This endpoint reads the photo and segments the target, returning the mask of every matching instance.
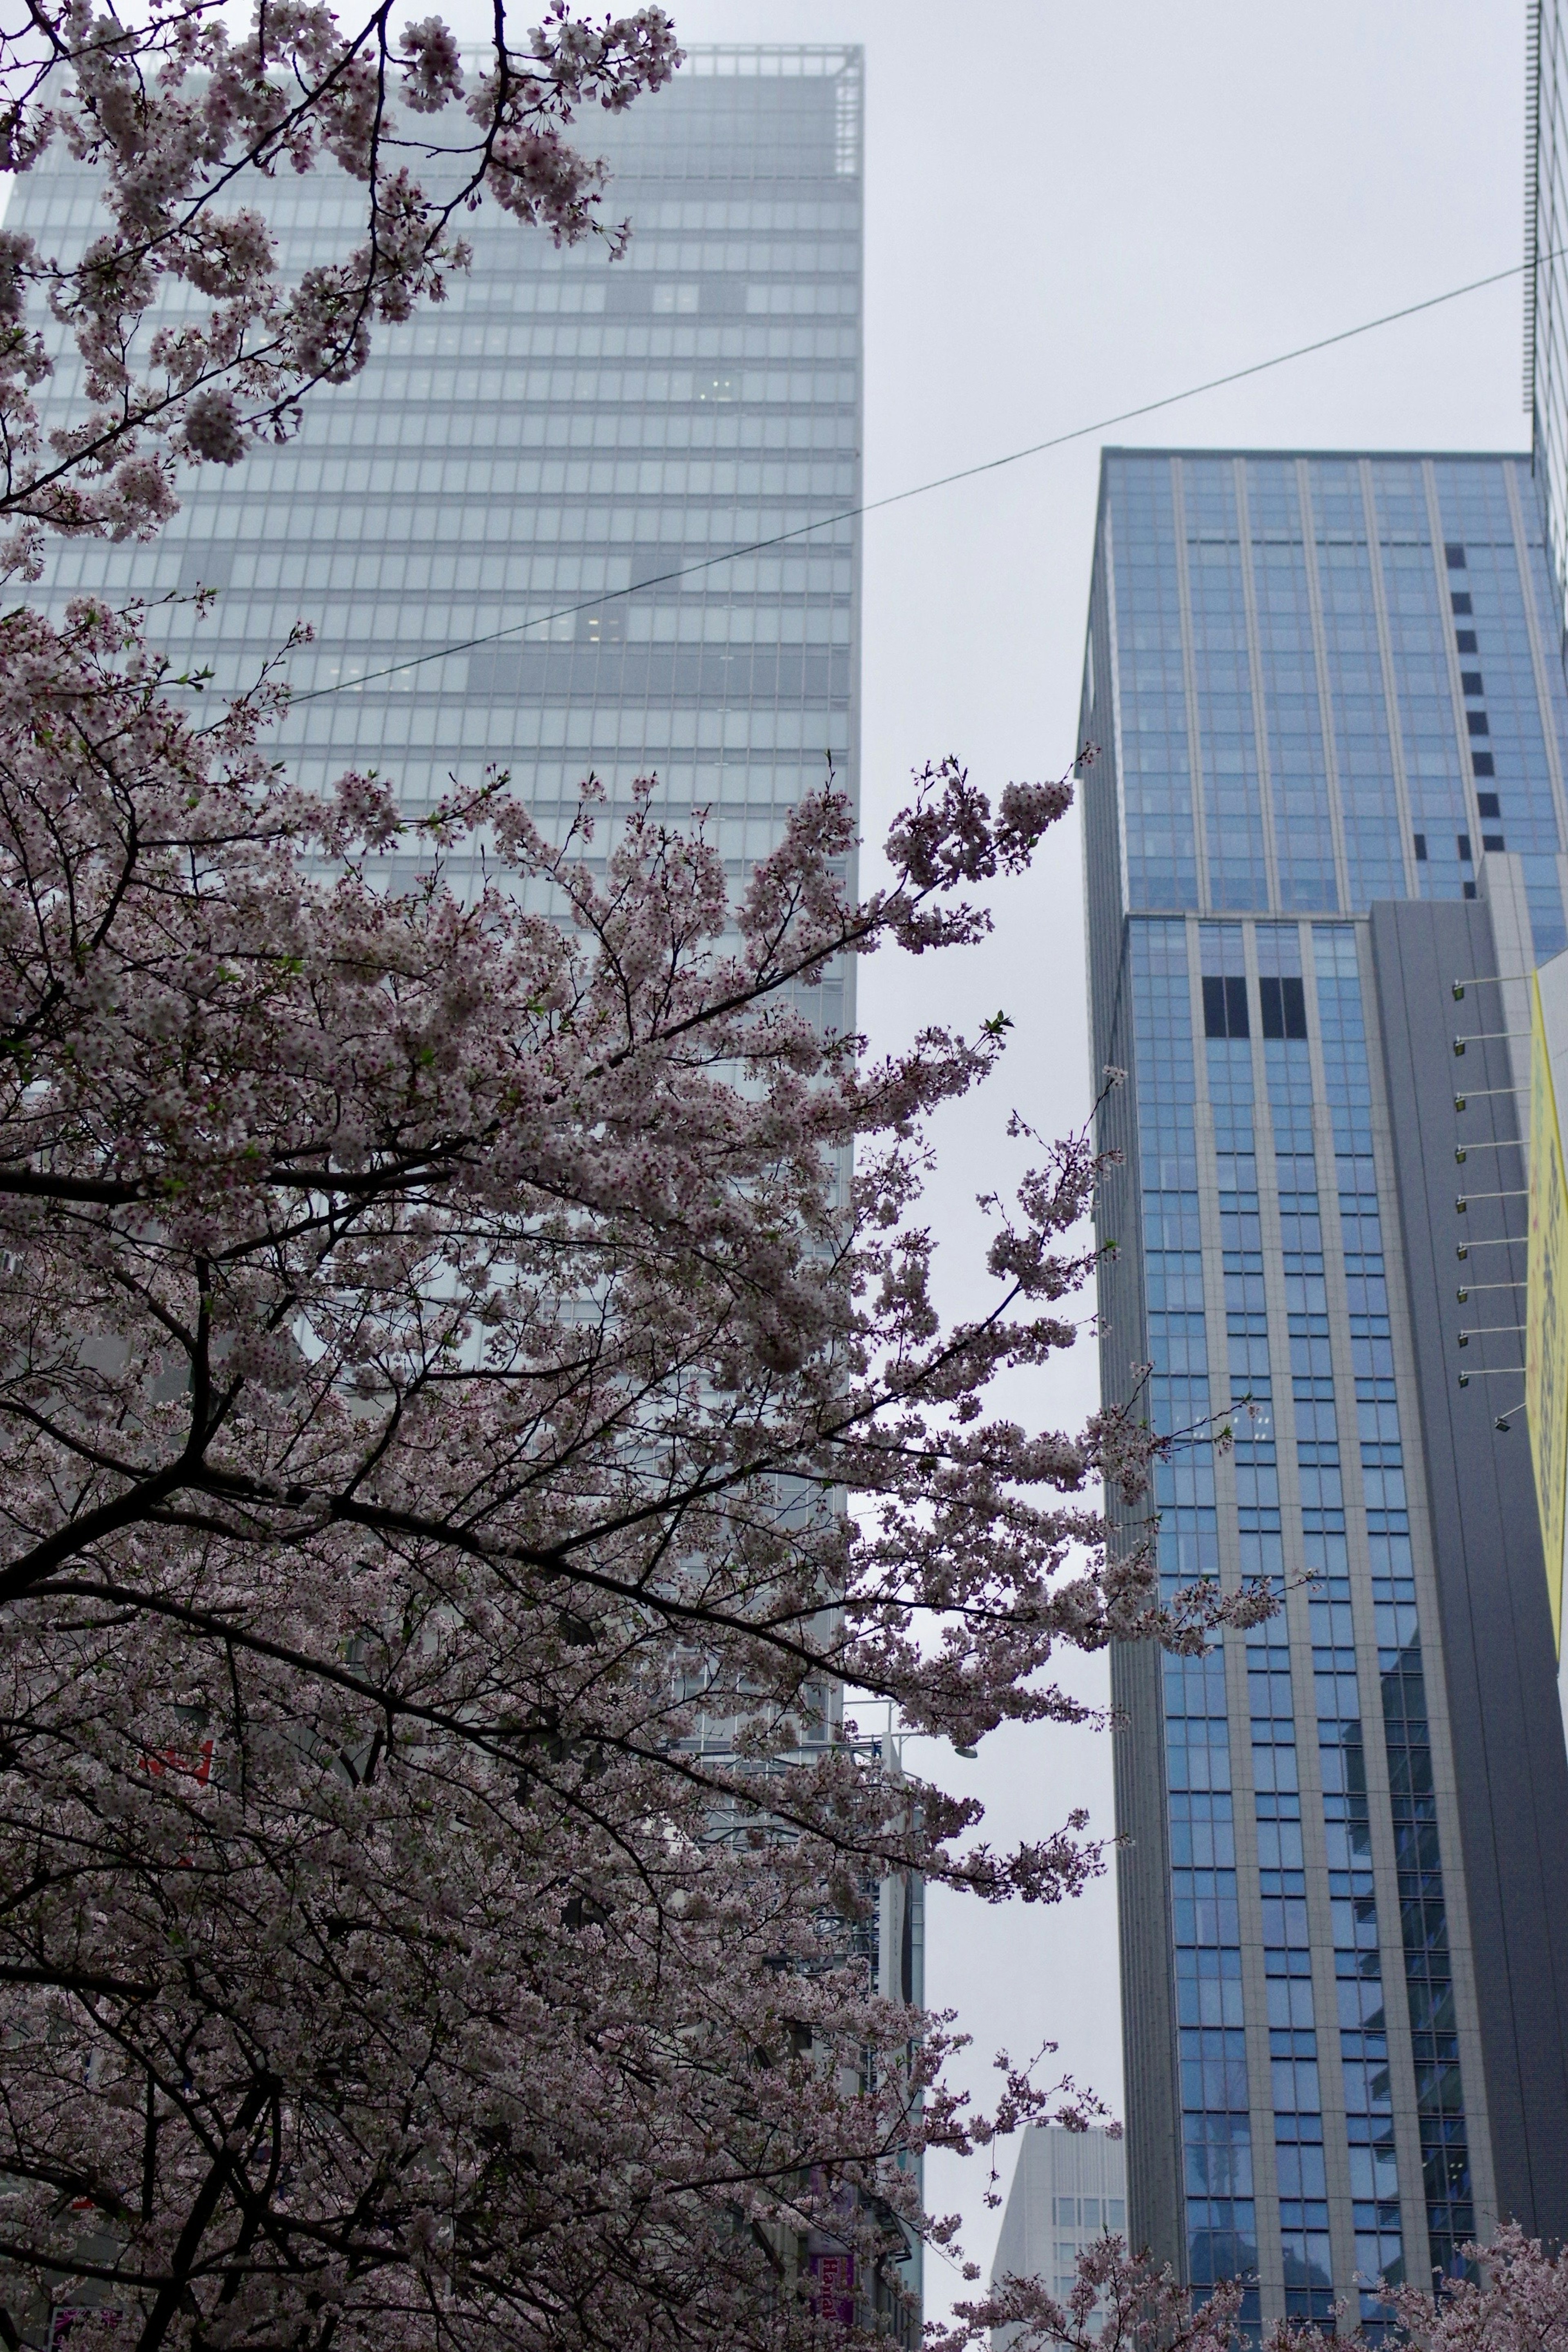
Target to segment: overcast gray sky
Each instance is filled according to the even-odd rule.
[[[858,40],[868,49],[867,489],[873,498],[1117,411],[1519,261],[1522,236],[1524,0],[1104,1],[1095,7],[1053,0],[675,0],[679,29],[690,39]],[[1099,457],[1094,440],[870,518],[865,530],[864,798],[868,837],[893,812],[910,766],[952,749],[988,786],[1062,771],[1072,757]],[[1000,1131],[1012,1104],[1049,1130],[1080,1118],[1088,1099],[1079,838],[1070,822],[1030,877],[998,898],[996,937],[958,969],[873,967],[862,982],[862,1022],[884,1043],[933,1016],[973,1020],[1005,1006],[1017,1025],[994,1098],[943,1125],[932,1220],[949,1253],[948,1301],[963,1299],[979,1238],[972,1201],[1008,1163]],[[1498,448],[1524,447],[1519,281],[1106,436],[1153,445]],[[1065,2063],[1119,2104],[1121,2093],[1113,1896],[1109,1880],[1072,1906],[996,1914],[934,1896],[930,1908],[928,1995],[960,2009],[975,2034],[975,2080],[999,2042],[1022,2054],[1054,2034]],[[940,1774],[983,1797],[998,1840],[1040,1832],[1079,1800],[1110,1827],[1109,1738],[1023,1731],[990,1741],[975,1765],[939,1759]],[[966,2250],[988,2265],[998,2218],[984,2209],[984,2167],[931,2164],[927,2192],[939,2209],[964,2211]],[[1068,1367],[1017,1400],[1037,1420],[1078,1417],[1093,1400],[1094,1362],[1087,1341]],[[928,2305],[940,2311],[957,2282],[933,2261]],[[1101,1674],[1089,1664],[1077,1680],[1098,1696]]]

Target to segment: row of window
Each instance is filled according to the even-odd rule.
[[[382,593],[395,589],[395,565],[407,562],[407,592],[398,615],[398,636],[459,640],[519,624],[519,597],[595,598],[630,587],[630,560],[599,555],[550,555],[524,551],[485,559],[477,572],[468,567],[479,560],[434,550],[422,551],[416,560],[387,550],[334,553],[325,547],[246,553],[245,575],[251,589],[272,587],[292,600],[290,610],[273,620],[287,628],[309,600],[320,618],[321,596],[352,593],[360,566],[379,567]],[[115,592],[145,583],[135,550],[96,543],[63,550],[53,558],[43,593],[46,603],[82,585]],[[445,607],[419,599],[420,570],[435,582],[448,575],[437,593],[450,593],[452,573],[469,593],[479,587],[506,599],[491,604]],[[199,583],[222,575],[211,545],[191,551],[178,575],[187,593]],[[294,657],[310,663],[335,660],[335,652]]]
[[[601,582],[615,588],[667,588],[668,570],[682,563],[682,548],[721,548],[723,562],[784,531],[816,532],[813,508],[828,508],[819,535],[832,544],[832,505],[847,495],[832,487],[832,468],[825,468],[829,487],[802,494],[803,506],[579,506],[575,508],[510,508],[489,500],[455,507],[452,500],[416,507],[333,506],[323,499],[247,513],[247,508],[191,508],[191,537],[205,523],[224,541],[248,529],[275,542],[279,538],[317,542],[306,580],[324,585],[330,563],[333,583],[350,583],[355,574],[342,568],[365,554],[377,561],[404,548],[446,544],[453,556],[464,538],[470,543],[470,562],[478,562],[483,541],[500,547],[605,546],[612,541],[637,541],[637,582],[629,575],[633,558],[621,558],[623,579]],[[458,571],[458,584],[473,577]]]
[[[339,404],[333,421],[353,418],[347,440],[379,457],[389,452],[381,404],[392,402],[400,411],[424,406],[444,421],[444,439],[518,446],[568,446],[568,436],[542,435],[541,417],[523,411],[554,406],[566,421],[581,419],[586,430],[569,436],[571,446],[622,446],[615,433],[597,442],[595,426],[620,426],[623,412],[664,406],[777,408],[784,414],[770,421],[785,428],[776,446],[792,446],[787,428],[793,423],[810,435],[818,421],[801,414],[815,403],[842,407],[856,398],[843,371],[737,367],[715,373],[688,367],[484,366],[464,352],[457,366],[412,365],[394,343],[352,402]],[[81,371],[75,358],[66,353],[57,368],[50,401],[72,404],[82,397]],[[656,446],[670,446],[668,434],[648,419]],[[494,420],[473,412],[486,403],[505,406]],[[617,412],[605,419],[584,414],[597,403]],[[832,420],[835,440],[841,440],[839,426],[855,422],[852,416]],[[631,437],[625,446],[646,446],[643,437]],[[332,395],[320,396],[324,408]]]
[[[1159,548],[1117,542],[1118,597],[1134,614],[1152,588],[1159,624],[1126,634],[1151,652],[1128,658],[1123,741],[1142,744],[1139,763],[1152,782],[1127,799],[1130,862],[1145,903],[1179,903],[1195,894],[1194,835],[1186,829],[1187,719],[1173,535]],[[1317,684],[1306,606],[1292,593],[1292,610],[1255,623],[1263,657],[1279,840],[1281,904],[1333,906],[1336,895],[1326,775],[1318,744]],[[1217,611],[1194,622],[1197,636],[1222,640],[1198,649],[1198,714],[1206,740],[1205,805],[1226,838],[1210,863],[1211,897],[1216,904],[1267,903],[1259,784],[1252,776],[1253,685],[1246,605],[1227,586]],[[1434,605],[1431,548],[1424,543],[1415,573],[1419,614],[1401,616],[1398,566],[1388,576],[1400,714],[1421,841],[1433,833],[1432,761],[1447,784],[1447,807],[1463,821],[1466,802],[1454,738],[1448,656]],[[1554,854],[1558,835],[1514,542],[1502,551],[1512,572],[1487,583],[1503,601],[1519,652],[1509,671],[1518,705],[1503,719],[1495,705],[1468,716],[1474,775],[1493,775],[1499,725],[1507,725],[1510,758],[1532,780],[1531,809],[1514,817],[1515,847]],[[1344,706],[1351,685],[1361,686],[1371,761],[1366,782],[1381,798],[1391,799],[1375,607],[1366,596],[1361,643],[1350,653],[1354,677],[1334,675],[1337,733],[1357,716]],[[1342,794],[1355,903],[1406,887],[1391,806],[1372,835],[1362,835],[1348,789],[1348,742],[1342,741]],[[1462,891],[1464,859],[1455,858],[1438,890]],[[1467,671],[1462,683],[1477,701],[1483,676]],[[1494,793],[1479,814],[1501,823]],[[1304,761],[1300,787],[1282,764]],[[1135,823],[1147,810],[1158,823]],[[1505,836],[1482,836],[1495,849]]]
[[[592,635],[595,619],[608,632],[615,614],[623,613],[629,635],[639,593],[682,597],[681,604],[654,609],[739,614],[735,628],[743,636],[747,598],[848,599],[852,590],[852,564],[847,557],[743,553],[694,573],[689,582],[634,583],[629,557],[543,556],[526,551],[407,549],[382,551],[279,548],[275,541],[237,544],[204,540],[183,548],[171,532],[163,550],[144,558],[145,571],[132,552],[96,541],[68,546],[52,554],[47,578],[52,588],[127,579],[132,565],[150,593],[177,585],[187,594],[200,583],[223,589],[239,571],[248,589],[307,589],[315,596],[349,593],[397,596],[407,608],[424,609],[432,596],[488,590],[516,597],[532,590],[627,592],[589,614],[551,614],[548,607],[534,607],[539,618]],[[460,635],[528,623],[529,609],[500,604],[453,611],[450,633],[442,623],[435,634]],[[321,614],[323,629],[340,625],[330,608]],[[190,523],[210,519],[199,507]]]
[[[790,762],[749,758],[703,761],[660,760],[656,807],[659,814],[683,824],[700,814],[711,819],[782,822],[799,800],[820,787],[823,771],[816,761]],[[512,784],[545,827],[575,815],[584,768],[581,761],[529,759],[506,762]],[[454,774],[459,790],[476,789],[483,782],[489,762],[480,758],[456,761],[417,757],[398,761],[395,779],[403,809],[422,812],[451,791]],[[612,810],[630,806],[634,781],[644,772],[644,762],[610,757],[593,762]],[[291,761],[290,771],[304,790],[319,792],[329,788],[341,770],[332,761],[307,757]]]
[[[840,201],[695,200],[665,198],[634,202],[629,210],[635,234],[651,229],[695,231],[709,230],[832,230],[845,236],[858,234],[860,211],[857,198],[847,195]]]
[[[494,337],[506,336],[505,352],[517,352],[519,334],[524,339],[520,355],[534,362],[745,362],[856,363],[859,354],[858,328],[843,324],[649,326],[632,323],[539,324],[515,329],[492,314],[512,306],[497,299],[479,302],[469,289],[469,299],[450,303],[463,323],[456,328],[418,319],[386,331],[386,339],[374,343],[370,366],[357,383],[351,407],[381,399],[386,366],[394,360],[447,348],[437,339],[457,333],[456,358],[498,356]],[[74,340],[68,328],[51,322],[43,327],[45,347],[56,363],[60,394],[79,396],[81,378]],[[483,437],[484,413],[471,416],[477,404],[469,401],[458,413],[441,407],[458,435]],[[310,432],[319,429],[323,413],[319,404],[307,420]],[[382,438],[394,428],[395,418],[382,416]]]
[[[1253,520],[1283,527],[1300,523],[1300,467],[1305,466],[1310,508],[1326,528],[1360,527],[1364,519],[1363,486],[1369,486],[1380,531],[1426,541],[1430,535],[1426,460],[1384,457],[1374,460],[1364,477],[1359,460],[1196,457],[1174,460],[1163,455],[1122,453],[1110,469],[1116,498],[1131,511],[1172,528],[1173,468],[1179,462],[1187,512],[1205,529],[1225,529],[1235,517],[1237,468],[1239,464]],[[1444,530],[1473,542],[1509,536],[1511,517],[1503,469],[1494,459],[1458,459],[1431,462],[1431,476]],[[1540,544],[1539,519],[1530,532],[1531,508],[1526,506],[1527,535]],[[1529,458],[1513,467],[1524,489]]]
[[[1332,2298],[1289,1652],[1266,1628],[1249,1643],[1260,1885],[1267,1943],[1276,2137],[1287,2310],[1292,2316],[1326,2318]],[[1332,1574],[1328,1622],[1314,1598],[1314,1707],[1324,1743],[1325,1834],[1343,1851],[1330,1888],[1341,1970],[1340,2029],[1355,2208],[1355,2263],[1366,2316],[1377,2314],[1370,2291],[1379,2277],[1398,2278],[1403,2259],[1360,1717],[1354,1652],[1339,1634],[1349,1633],[1349,1581]],[[1167,1678],[1173,1916],[1178,1944],[1200,1934],[1220,1949],[1176,1956],[1185,2091],[1211,2101],[1246,2086],[1221,2077],[1236,2057],[1210,2032],[1189,2048],[1194,2028],[1240,2026],[1239,1953],[1227,1969],[1236,1905],[1223,1670],[1207,1659]],[[1318,999],[1337,1150],[1339,1189],[1366,1265],[1380,1241],[1370,1126],[1370,1087],[1351,931],[1317,934]],[[1222,972],[1203,986],[1215,1132],[1235,1221],[1256,1208],[1251,1062],[1228,1042],[1250,1032],[1247,982]],[[1140,1094],[1190,1096],[1185,931],[1173,924],[1134,927],[1138,1027],[1153,1050],[1137,1055]],[[1276,1136],[1293,1145],[1279,1175],[1300,1239],[1317,1209],[1303,982],[1291,974],[1300,1012],[1288,1023],[1284,992],[1268,991],[1268,1027],[1285,1038],[1266,1065]],[[1358,1434],[1378,1476],[1399,1476],[1400,1448],[1385,1313],[1356,1318]],[[1304,1454],[1338,1457],[1324,1301],[1291,1318],[1293,1373]],[[1237,1445],[1237,1485],[1253,1497],[1240,1528],[1244,1557],[1274,1575],[1284,1569],[1270,1423]],[[1268,1335],[1260,1282],[1254,1298],[1243,1249],[1226,1280],[1229,1332],[1248,1348]],[[1177,1571],[1212,1570],[1215,1514],[1200,1507],[1181,1512],[1170,1550]],[[1169,1300],[1150,1338],[1179,1338],[1193,1374],[1204,1370],[1203,1318]],[[1343,1510],[1324,1507],[1308,1544],[1329,1569],[1343,1567]],[[1408,1549],[1400,1490],[1376,1496],[1373,1543]],[[1215,2219],[1189,2170],[1189,2248],[1210,2245]],[[1458,2078],[1444,2052],[1422,2076],[1424,2100],[1458,2101]],[[1297,934],[1259,930],[1258,959],[1275,987],[1287,977],[1266,965],[1297,947]],[[1394,1608],[1391,1634],[1414,1636],[1414,1608]],[[1162,1161],[1169,1155],[1169,1103],[1149,1108],[1162,1127]]]
[[[498,449],[502,456],[518,457],[524,444],[520,419],[509,412],[464,410],[449,418],[438,406],[394,411],[327,403],[310,411],[296,454],[313,457],[322,447],[349,452],[363,446],[366,413],[374,416],[375,427],[369,463],[399,462],[399,455],[438,451],[444,455]],[[770,444],[765,427],[786,420],[705,409],[690,415],[603,411],[575,402],[568,406],[572,432],[544,436],[550,447],[565,452],[613,449],[670,459],[789,446],[788,439]],[[541,488],[574,495],[615,489],[619,476],[604,460],[565,454],[542,459]],[[259,449],[247,466],[294,463],[296,451],[275,457]],[[854,420],[840,415],[828,419],[840,437],[829,446],[855,446],[842,439],[842,427]],[[802,404],[791,404],[792,415],[804,415]],[[816,380],[826,384],[835,379],[818,371]],[[558,480],[553,468],[564,467],[564,476]]]
[[[710,506],[668,502],[621,507],[589,504],[575,508],[525,509],[498,500],[472,498],[466,506],[433,495],[418,504],[339,504],[326,498],[303,499],[290,511],[280,501],[251,509],[237,500],[226,508],[192,501],[186,536],[203,535],[203,526],[226,541],[246,532],[313,540],[327,548],[336,541],[370,542],[387,553],[418,541],[469,539],[509,545],[640,541],[646,547],[718,546],[741,554],[784,532],[809,530],[831,546],[845,501],[854,495],[854,468],[815,463],[783,467],[787,487],[776,495],[801,501],[794,507]],[[644,586],[665,584],[644,562]],[[819,524],[812,509],[826,509]]]
[[[312,672],[299,659],[289,666],[297,705],[279,723],[292,734],[309,687],[342,688],[334,703],[341,715],[323,736],[312,722],[311,740],[368,745],[379,738],[451,747],[590,742],[602,749],[687,740],[742,746],[763,741],[789,741],[788,708],[797,704],[798,740],[841,748],[842,723],[854,682],[847,652],[679,653],[659,649],[632,649],[617,659],[614,675],[584,675],[584,652],[563,671],[552,667],[549,649],[501,647],[493,657],[469,657],[460,690],[444,677],[445,664],[412,660],[389,678],[380,672],[403,649],[374,643],[355,663],[338,655]],[[194,651],[216,667],[256,666],[252,640],[196,640]]]
[[[731,613],[722,606],[632,606],[564,615],[530,627],[515,626],[501,645],[530,650],[575,646],[591,691],[597,677],[596,651],[622,645],[652,647],[766,648],[847,647],[850,642],[849,610],[824,603],[812,605],[743,607]],[[375,665],[374,655],[363,650],[364,640],[404,643],[408,633],[389,627],[389,609],[402,613],[396,590],[389,588],[384,602],[310,604],[310,612],[331,659],[343,656],[332,679],[358,677]],[[187,634],[173,625],[176,618],[192,622],[189,633],[199,646],[212,634],[270,641],[287,632],[294,608],[240,591],[219,596],[199,624],[190,612],[159,616],[171,624],[166,636]],[[415,690],[461,696],[484,668],[479,650],[426,665]],[[437,604],[414,615],[425,625],[419,634],[441,640],[470,629],[478,610]],[[211,551],[193,550],[182,576],[183,593],[191,594],[205,579]],[[555,664],[571,667],[571,656],[555,652]]]
[[[637,272],[668,272],[688,277],[738,273],[752,277],[770,276],[808,278],[859,272],[862,256],[856,221],[844,224],[847,233],[839,237],[764,242],[737,236],[679,240],[637,233],[635,222],[633,241],[619,268]]]
[[[626,206],[635,234],[653,231],[803,232],[829,231],[839,236],[857,236],[861,218],[858,197],[848,192],[829,200],[808,198],[683,199],[657,196],[639,200],[617,178],[616,201]],[[13,217],[36,236],[69,230],[88,231],[105,225],[98,176],[46,167],[22,184]],[[354,226],[363,216],[364,195],[356,183],[345,188],[273,182],[266,185],[262,208],[274,229],[311,230]]]
[[[272,457],[260,453],[247,475],[237,507],[256,523],[274,512],[284,497],[318,497],[321,491],[405,499],[537,499],[541,497],[637,497],[645,499],[714,499],[782,497],[799,487],[786,463],[722,457],[646,457],[616,462],[559,457],[519,457],[500,451],[490,457],[327,457],[290,452]],[[747,440],[756,449],[857,449],[854,416],[802,416],[774,438],[765,426],[785,425],[785,419],[745,419],[755,431]]]
[[[655,752],[679,749],[790,750],[838,757],[848,750],[849,719],[844,709],[674,709],[627,711],[498,707],[464,711],[460,728],[441,729],[442,745],[491,748],[499,753],[554,746],[579,750],[588,758],[630,747]],[[285,743],[395,751],[401,745],[434,745],[437,740],[435,709],[386,703],[359,710],[352,700],[296,705],[279,725],[279,740]]]
[[[1103,2231],[1121,2232],[1125,2227],[1125,2204],[1123,2199],[1057,2195],[1053,2200],[1053,2220],[1058,2228],[1072,2228],[1097,2234]],[[1058,2256],[1065,2251],[1058,2247]]]
[[[1265,1038],[1301,1040],[1307,1036],[1304,989],[1300,976],[1264,974],[1258,983],[1261,1035]],[[1205,1035],[1212,1037],[1247,1038],[1250,1033],[1246,977],[1205,975],[1202,985]]]

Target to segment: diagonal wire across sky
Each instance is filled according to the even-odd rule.
[[[787,530],[574,602],[371,670],[362,675],[292,693],[290,705],[303,704],[324,696],[362,689],[366,685],[626,599],[649,588],[685,580],[741,558],[768,551],[847,521],[876,513],[960,483],[969,481],[1285,365],[1521,276],[1531,264],[1519,263],[1290,349],[1018,448],[853,507],[826,513]],[[1543,254],[1536,263],[1558,257]]]

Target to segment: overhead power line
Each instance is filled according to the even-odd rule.
[[[956,484],[969,481],[1292,362],[1521,276],[1528,265],[1521,263],[1177,391],[868,502],[820,516],[790,529],[649,576],[619,588],[605,590],[555,609],[389,664],[355,678],[336,681],[293,694],[293,705],[353,689],[631,597],[647,590],[688,579],[739,559],[777,548],[842,522],[871,515]]]

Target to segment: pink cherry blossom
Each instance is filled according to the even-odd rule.
[[[179,462],[231,463],[251,441],[289,434],[312,384],[344,381],[364,365],[375,331],[444,296],[450,273],[467,267],[463,215],[488,198],[566,245],[597,235],[618,255],[628,230],[599,218],[605,168],[566,134],[587,109],[616,111],[667,82],[681,60],[670,21],[658,5],[596,21],[552,0],[542,24],[520,31],[496,8],[488,46],[465,67],[451,30],[437,16],[395,28],[385,9],[356,24],[310,0],[268,0],[240,36],[214,0],[153,0],[127,23],[94,14],[87,0],[39,0],[0,34],[0,168],[25,173],[57,146],[100,173],[103,226],[80,252],[47,253],[16,231],[0,236],[0,567],[36,577],[48,530],[147,538],[172,511]],[[363,188],[363,226],[342,254],[287,285],[258,198],[281,170],[302,172],[331,162]],[[70,428],[42,434],[37,398],[54,370],[39,330],[52,319],[68,327],[83,364],[87,410]],[[159,299],[180,280],[209,304],[175,326],[157,323]]]
[[[1078,2255],[1074,2285],[1066,2298],[1052,2296],[1037,2280],[1003,2278],[983,2297],[960,2305],[949,2327],[927,2330],[928,2352],[964,2352],[995,2327],[1008,2327],[1014,2352],[1241,2352],[1246,2341],[1241,2320],[1244,2282],[1226,2284],[1205,2298],[1181,2287],[1169,2269],[1129,2252],[1122,2240],[1110,2233]],[[1568,2352],[1568,2253],[1550,2251],[1511,2221],[1505,2221],[1489,2244],[1472,2243],[1464,2250],[1471,2275],[1440,2284],[1436,2296],[1411,2284],[1387,2288],[1379,2313],[1396,2320],[1409,2352]],[[1331,2346],[1367,2348],[1364,2334],[1276,2320],[1263,2331],[1264,2352],[1326,2352]]]

